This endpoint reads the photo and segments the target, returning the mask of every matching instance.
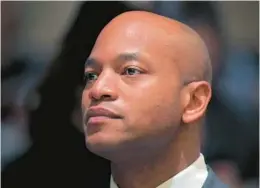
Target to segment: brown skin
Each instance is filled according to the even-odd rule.
[[[188,166],[199,157],[200,149],[200,142],[201,122],[211,96],[211,89],[207,75],[209,64],[209,57],[204,44],[197,34],[186,26],[176,21],[151,13],[137,11],[132,11],[120,15],[114,19],[103,29],[98,38],[87,62],[93,62],[85,67],[85,74],[90,76],[82,95],[82,103],[84,127],[87,148],[94,153],[110,160],[114,179],[121,188],[150,187],[155,187],[162,183]],[[107,108],[120,115],[120,119],[109,119],[96,126],[88,125],[84,117],[89,108],[94,106],[99,106]]]

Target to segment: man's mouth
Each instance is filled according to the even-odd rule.
[[[90,108],[89,108],[84,119],[84,122],[87,124],[98,124],[110,119],[120,119],[123,117],[121,116],[109,109],[101,107],[92,107]]]

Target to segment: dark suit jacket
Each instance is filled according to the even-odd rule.
[[[216,175],[210,167],[208,167],[208,176],[202,188],[229,188],[229,186],[221,182],[221,181]]]

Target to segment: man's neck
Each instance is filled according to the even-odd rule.
[[[125,161],[122,163],[111,162],[111,166],[112,174],[114,180],[120,188],[145,188],[156,187],[163,183],[183,170],[193,163],[199,157],[200,153],[200,148],[190,142],[194,139],[190,139],[190,141],[179,142],[175,143],[168,147],[164,149],[159,151],[156,155],[149,155],[146,157],[136,159],[132,159],[128,161]],[[189,145],[195,147],[186,147]]]

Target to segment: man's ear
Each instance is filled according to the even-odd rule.
[[[193,82],[187,85],[183,92],[182,96],[183,96],[182,100],[183,104],[182,102],[184,108],[182,117],[182,121],[186,124],[194,122],[200,119],[204,116],[212,94],[211,87],[209,83],[205,81],[200,81],[196,82]]]

